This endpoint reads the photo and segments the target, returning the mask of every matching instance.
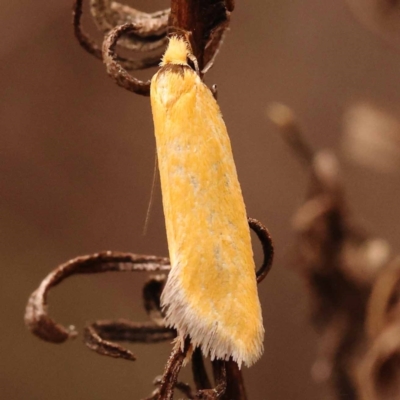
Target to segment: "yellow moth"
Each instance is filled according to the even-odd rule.
[[[229,137],[218,105],[211,92],[198,75],[187,63],[187,58],[191,55],[185,40],[172,36],[159,68],[151,82],[151,101],[156,141],[171,268],[161,299],[168,325],[175,328],[181,341],[189,337],[194,347],[200,347],[206,356],[225,360],[232,359],[240,364],[252,365],[262,355],[264,331],[256,281],[255,267],[245,207],[233,159]]]

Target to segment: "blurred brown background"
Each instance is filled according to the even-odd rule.
[[[0,92],[0,256],[1,279],[0,397],[6,399],[121,399],[137,399],[150,393],[153,376],[162,373],[170,348],[168,344],[153,346],[131,346],[140,359],[135,363],[101,357],[89,351],[78,340],[62,345],[48,344],[31,335],[22,323],[26,300],[44,276],[58,264],[76,256],[108,249],[148,254],[168,255],[158,185],[146,237],[142,233],[151,187],[155,150],[149,101],[119,88],[107,77],[104,67],[80,48],[72,35],[70,1],[1,1]],[[313,384],[309,372],[315,355],[317,336],[307,323],[307,294],[297,276],[289,267],[294,236],[291,230],[291,217],[304,198],[307,177],[265,117],[265,106],[272,101],[281,101],[292,107],[299,117],[308,140],[317,148],[330,147],[339,150],[344,113],[354,102],[368,101],[400,117],[400,53],[359,24],[343,1],[291,0],[237,1],[229,34],[213,69],[207,76],[207,82],[219,84],[219,100],[230,135],[249,215],[263,221],[269,228],[276,244],[276,257],[273,270],[260,289],[266,332],[264,357],[245,374],[250,399],[312,400],[329,398],[326,388]],[[50,294],[51,315],[64,324],[74,324],[80,330],[86,322],[102,318],[145,319],[140,302],[140,289],[145,276],[109,274],[102,276],[83,276],[72,278]],[[397,253],[400,248],[399,172],[384,174],[341,160],[350,207],[368,229],[389,241]],[[167,1],[138,1],[128,3],[148,12],[167,6]],[[259,260],[261,251],[254,245]]]

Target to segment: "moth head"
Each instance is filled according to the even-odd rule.
[[[175,36],[170,37],[168,46],[161,61],[160,66],[163,66],[169,64],[188,65],[187,59],[190,53],[187,42],[182,37]]]

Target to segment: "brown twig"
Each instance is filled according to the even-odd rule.
[[[247,400],[247,396],[245,388],[243,376],[241,371],[236,363],[230,360],[225,363],[226,371],[226,378],[227,386],[224,394],[221,398],[221,400]]]
[[[211,67],[217,54],[230,21],[230,14],[234,8],[234,0],[205,0],[201,1],[195,0],[174,0],[171,5],[171,12],[169,26],[169,32],[175,34],[185,36],[189,41],[191,45],[193,53],[197,60],[199,65],[200,70],[203,74]]]
[[[105,38],[103,44],[103,59],[107,69],[109,76],[113,78],[118,85],[130,91],[140,95],[149,96],[150,92],[150,80],[144,82],[136,78],[129,74],[121,63],[119,58],[116,54],[115,49],[118,39],[123,35],[136,29],[134,24],[129,23],[117,27],[110,31],[110,32]],[[157,64],[159,60],[159,56],[158,58],[151,58],[139,61],[142,63],[142,68],[146,68]]]
[[[77,257],[58,267],[45,278],[35,292],[30,296],[25,313],[25,322],[30,331],[44,340],[56,343],[61,343],[76,335],[75,329],[66,328],[52,320],[47,313],[47,296],[50,289],[72,275],[79,274],[88,274],[106,272],[168,272],[170,268],[169,259],[164,257],[149,256],[115,252],[108,251],[87,256]],[[265,277],[271,266],[273,255],[273,245],[267,229],[258,221],[254,219],[249,219],[249,225],[257,234],[262,244],[264,253],[264,262],[256,273],[260,282]],[[145,307],[148,312],[154,314],[154,320],[161,321],[160,306],[158,295],[162,292],[163,278],[159,277],[149,283],[150,287],[145,288]],[[151,285],[153,292],[148,292]]]
[[[186,396],[188,400],[194,399],[195,395],[190,385],[186,383],[179,381],[178,380],[175,384],[175,389],[177,389]],[[159,389],[156,389],[150,397],[144,400],[160,400],[159,395]],[[163,376],[159,376],[154,379],[153,384],[157,386],[160,386],[162,382]]]
[[[69,276],[77,274],[88,274],[112,271],[121,272],[129,272],[133,271],[142,272],[167,272],[170,268],[168,259],[163,257],[137,255],[129,253],[108,252],[98,253],[93,255],[80,257],[71,260],[66,263],[61,265],[47,276],[42,282],[36,291],[30,296],[26,310],[25,317],[25,322],[30,331],[44,340],[56,343],[61,343],[72,337],[76,336],[75,330],[68,329],[57,323],[47,315],[47,296],[50,289],[60,283]]]
[[[256,274],[258,283],[261,283],[267,275],[270,270],[271,269],[274,255],[274,249],[272,239],[270,234],[266,227],[257,220],[252,218],[248,218],[248,222],[250,227],[256,234],[262,245],[263,249],[264,259],[261,267],[257,270]]]
[[[60,283],[65,279],[76,274],[88,274],[106,272],[169,272],[170,266],[168,258],[162,257],[137,255],[129,253],[122,253],[109,251],[88,256],[78,257],[58,267],[44,279],[37,290],[30,296],[26,310],[25,321],[32,333],[45,340],[56,343],[60,343],[77,335],[76,329],[67,328],[57,323],[48,316],[47,298],[49,290]],[[150,343],[169,340],[175,336],[175,331],[165,327],[160,304],[160,297],[165,281],[165,275],[157,275],[150,278],[143,288],[143,298],[145,308],[153,322],[136,323],[124,320],[114,321],[98,321],[86,327],[84,334],[85,344],[91,349],[102,355],[131,360],[135,360],[134,354],[114,341],[122,341]],[[197,389],[200,395],[218,398],[226,385],[230,400],[246,400],[245,391],[242,377],[236,363],[230,361],[226,363],[226,382],[222,386],[222,381],[217,377],[216,388],[213,389],[207,376],[200,350],[196,349],[193,355],[193,370]],[[249,226],[257,235],[262,245],[264,256],[263,262],[256,274],[258,282],[262,281],[270,269],[273,257],[273,246],[269,231],[256,219],[249,218]],[[178,371],[181,358],[174,353],[167,372],[168,376],[164,380],[163,392],[168,397],[171,389],[169,385],[176,379],[174,373]],[[185,384],[179,384],[180,390],[184,390]]]
[[[164,320],[163,314],[161,308],[161,302],[160,300],[162,291],[164,287],[166,280],[165,275],[157,275],[151,277],[146,283],[143,288],[142,292],[143,302],[144,307],[151,320],[160,325],[164,325]]]
[[[131,7],[107,0],[91,0],[91,12],[99,28],[105,35],[102,52],[96,44],[81,28],[81,21],[83,0],[75,0],[73,11],[73,21],[75,36],[82,47],[97,58],[103,60],[106,65],[108,74],[115,80],[118,85],[137,94],[149,96],[150,81],[142,81],[130,75],[128,71],[133,70],[144,69],[155,66],[159,63],[161,53],[157,53],[150,56],[137,59],[125,58],[118,55],[115,50],[117,44],[125,48],[146,53],[156,50],[163,49],[166,43],[167,21],[169,21],[168,34],[183,35],[190,43],[194,54],[199,64],[201,73],[204,74],[212,66],[230,21],[230,14],[233,10],[234,4],[233,0],[205,0],[201,2],[194,0],[173,0],[170,14],[168,9],[149,14],[137,10]],[[213,92],[216,97],[216,89]]]
[[[74,32],[75,36],[82,48],[83,48],[90,54],[91,54],[102,61],[102,53],[100,48],[96,44],[83,30],[81,26],[81,21],[83,10],[82,11],[83,0],[75,0],[73,4],[73,22]]]
[[[190,340],[186,339],[182,349],[180,342],[176,342],[172,353],[166,365],[164,374],[161,383],[159,390],[159,398],[163,400],[172,400],[175,386],[177,381],[178,375],[188,352],[190,347]]]
[[[126,49],[144,53],[162,49],[158,53],[153,55],[153,57],[143,60],[138,60],[127,58],[117,57],[118,61],[125,69],[132,70],[141,69],[156,65],[160,58],[163,50],[166,44],[166,33],[169,10],[165,10],[150,14],[144,13],[125,5],[115,2],[96,0],[91,2],[91,12],[99,28],[106,34],[116,27],[126,23],[134,24],[135,29],[130,32],[119,41],[118,45]],[[84,32],[81,26],[81,21],[83,10],[83,0],[75,0],[73,7],[73,23],[75,36],[80,44],[85,50],[102,61],[102,52],[95,42],[88,34]]]
[[[208,389],[212,388],[209,378],[204,365],[204,361],[202,353],[200,348],[196,348],[193,353],[192,358],[192,369],[194,381],[197,390]]]
[[[214,379],[215,381],[215,387],[211,389],[202,389],[197,392],[195,396],[195,400],[217,400],[222,398],[225,393],[227,385],[226,362],[221,360],[214,360],[212,363]]]
[[[116,358],[122,358],[134,361],[136,358],[130,351],[117,344],[109,341],[124,341],[133,343],[137,342],[144,343],[156,343],[171,340],[177,335],[174,330],[156,324],[152,322],[146,322],[136,323],[125,320],[119,320],[117,321],[98,321],[86,327],[84,333],[84,341],[87,347],[99,354],[109,356]]]
[[[90,5],[90,10],[98,28],[105,34],[117,26],[127,23],[137,23],[143,26],[135,33],[138,38],[146,38],[165,37],[167,31],[170,9],[161,10],[154,13],[147,13],[111,0],[91,0]],[[127,43],[127,48],[129,48],[129,43]],[[134,43],[130,43],[132,46]]]

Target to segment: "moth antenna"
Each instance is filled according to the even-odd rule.
[[[197,58],[194,55],[191,51],[190,46],[188,46],[188,54],[187,56],[189,59],[194,65],[196,73],[200,76],[200,72]]]
[[[157,179],[157,166],[158,162],[157,153],[155,153],[153,173],[152,183],[148,205],[146,213],[146,217],[144,223],[142,234],[144,236],[146,236],[150,218],[151,211],[153,203],[154,196],[154,192]]]

